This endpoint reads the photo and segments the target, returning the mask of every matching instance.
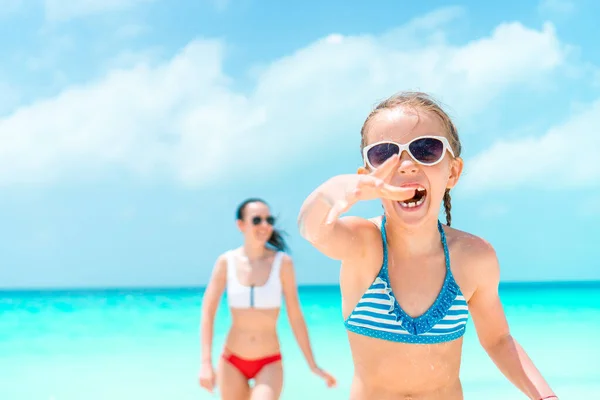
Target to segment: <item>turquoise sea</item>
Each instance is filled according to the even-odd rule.
[[[199,313],[202,295],[202,289],[122,290],[0,292],[0,400],[194,400],[218,398],[201,391],[196,383],[199,360]],[[501,294],[514,336],[519,340],[563,400],[600,399],[600,346],[597,341],[600,330],[600,283],[570,284],[503,284]],[[352,364],[341,315],[339,289],[334,286],[301,287],[300,294],[318,364],[339,378],[339,387],[330,391],[310,373],[294,340],[285,313],[280,316],[280,329],[286,378],[283,399],[347,399],[352,375]],[[462,377],[466,399],[525,399],[498,371],[479,346],[471,322],[465,338]],[[229,322],[228,311],[224,302],[219,309],[215,329],[214,358],[218,357]]]

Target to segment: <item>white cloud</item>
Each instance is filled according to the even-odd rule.
[[[461,190],[472,192],[520,188],[542,187],[557,190],[566,190],[588,186],[600,186],[600,99],[579,111],[568,121],[547,131],[544,135],[538,137],[530,136],[508,141],[501,140],[466,163],[465,175],[460,184]]]
[[[221,178],[245,179],[249,174],[269,174],[275,164],[290,166],[294,163],[302,163],[324,144],[338,140],[358,140],[357,136],[347,139],[348,132],[357,132],[374,101],[402,89],[421,89],[431,92],[465,116],[482,110],[489,101],[514,87],[522,87],[556,69],[563,61],[562,48],[551,25],[547,24],[540,30],[530,29],[519,23],[501,24],[488,36],[459,46],[447,44],[440,25],[460,16],[459,9],[446,9],[428,15],[380,36],[367,35],[353,36],[332,35],[273,62],[257,73],[255,87],[247,92],[236,90],[236,82],[223,73],[223,45],[220,41],[198,40],[191,43],[172,59],[159,65],[142,62],[128,69],[113,70],[102,80],[68,89],[56,96],[24,107],[0,122],[0,183],[37,182],[116,168],[131,173],[175,179],[186,184],[199,185]]]
[[[49,21],[58,22],[90,15],[112,11],[124,10],[142,4],[150,2],[155,0],[72,0],[68,1],[62,0],[44,0],[44,5],[46,17]]]

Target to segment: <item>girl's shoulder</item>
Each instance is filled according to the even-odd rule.
[[[483,282],[491,279],[495,281],[499,278],[499,266],[497,254],[493,246],[485,239],[476,235],[450,227],[444,226],[444,230],[446,234],[451,263],[452,271],[460,287],[466,289],[470,288],[474,289],[479,286]]]
[[[483,238],[473,234],[444,225],[443,227],[447,240],[449,250],[470,259],[486,258],[492,255],[495,255],[495,250],[489,242]]]

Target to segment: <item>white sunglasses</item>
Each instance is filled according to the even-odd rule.
[[[440,136],[420,136],[405,144],[402,144],[390,141],[382,141],[371,144],[363,148],[363,158],[368,165],[373,169],[375,169],[382,165],[386,160],[396,154],[401,155],[404,150],[419,164],[427,166],[432,166],[438,164],[443,158],[447,150],[454,157],[453,151],[446,137]]]

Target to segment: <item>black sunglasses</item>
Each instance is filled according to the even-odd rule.
[[[390,141],[383,141],[371,144],[363,149],[363,157],[367,164],[374,170],[379,167],[389,158],[396,154],[401,154],[406,150],[411,157],[418,163],[427,166],[432,166],[438,164],[443,158],[447,150],[454,158],[453,151],[447,139],[442,136],[423,136],[415,138],[406,144],[397,143]]]
[[[256,216],[252,218],[252,224],[256,226],[257,225],[261,224],[263,220],[268,224],[270,225],[274,225],[275,221],[275,218],[272,216],[268,216],[263,219],[264,218],[260,216]]]

